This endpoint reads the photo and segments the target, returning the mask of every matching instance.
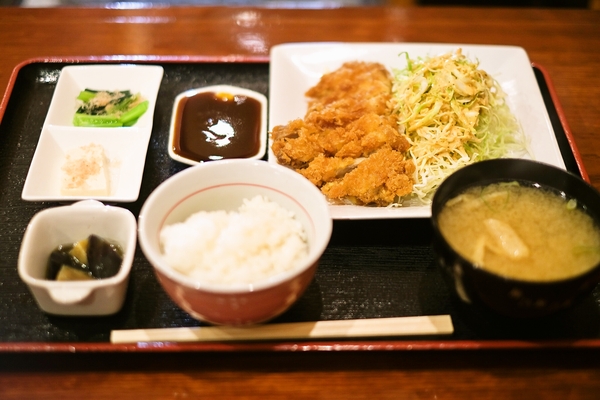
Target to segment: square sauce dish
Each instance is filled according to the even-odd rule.
[[[177,96],[174,103],[170,129],[168,154],[171,158],[184,164],[193,165],[209,161],[244,158],[249,159],[262,159],[266,152],[267,130],[267,100],[265,96],[257,92],[244,88],[226,85],[216,85],[185,91]]]

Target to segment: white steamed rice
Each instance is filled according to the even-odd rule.
[[[160,233],[160,240],[166,262],[175,270],[204,283],[227,285],[256,283],[272,276],[297,268],[309,252],[303,225],[295,218],[294,213],[262,196],[257,196],[249,200],[245,199],[237,211],[200,211],[190,216],[185,222],[164,226]]]

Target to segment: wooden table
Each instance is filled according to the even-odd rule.
[[[435,42],[515,45],[524,47],[532,60],[544,66],[551,77],[592,183],[600,189],[600,15],[597,11],[530,9],[402,8],[355,8],[328,10],[285,10],[250,8],[199,8],[176,7],[132,10],[88,9],[0,9],[0,89],[6,88],[12,70],[19,63],[30,58],[102,55],[193,55],[222,56],[232,59],[249,56],[266,57],[271,46],[279,43],[304,41]],[[557,398],[596,399],[600,392],[600,350],[560,349],[439,351],[252,352],[75,354],[63,353],[0,353],[0,399],[82,398],[171,398],[176,399],[208,397],[241,398],[382,399]]]

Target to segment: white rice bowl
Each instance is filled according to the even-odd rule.
[[[199,211],[189,216],[185,221],[164,226],[160,233],[160,242],[165,261],[171,268],[204,284],[225,285],[253,284],[302,267],[304,259],[308,254],[307,238],[302,225],[292,212],[263,196],[258,195],[250,199],[245,199],[237,211]]]

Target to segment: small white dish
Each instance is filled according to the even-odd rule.
[[[18,272],[21,279],[27,284],[37,303],[44,312],[57,315],[88,316],[110,315],[119,311],[123,305],[136,246],[137,226],[134,214],[123,208],[105,205],[95,200],[86,200],[71,205],[46,209],[36,214],[32,219],[26,229],[21,246],[18,261]],[[117,275],[105,279],[86,281],[53,281],[44,279],[49,255],[60,244],[73,243],[86,238],[91,234],[95,234],[119,244],[124,252],[122,265]]]
[[[32,160],[22,193],[22,199],[29,201],[74,201],[91,198],[108,202],[131,202],[138,199],[147,151],[148,136],[146,132],[138,128],[105,128],[100,134],[97,128],[79,128],[75,130],[62,127],[45,127],[38,143],[38,147]],[[108,181],[108,195],[68,195],[61,193],[61,181],[62,169],[65,165],[67,153],[73,149],[90,144],[96,144],[102,146],[107,159]]]
[[[406,60],[402,53],[407,52],[412,59],[443,54],[460,48],[468,58],[480,61],[480,66],[497,80],[507,95],[507,103],[521,125],[530,145],[531,158],[561,168],[565,167],[547,111],[528,56],[523,48],[514,46],[419,43],[323,43],[299,43],[276,45],[271,50],[270,59],[269,132],[277,125],[283,125],[297,118],[303,118],[307,110],[306,90],[317,84],[324,73],[332,72],[348,61],[361,61],[380,62],[390,70],[405,68]],[[346,205],[330,205],[332,219],[429,218],[432,213],[429,205],[393,208]],[[269,148],[268,162],[278,162]]]
[[[152,128],[154,111],[158,92],[164,71],[163,66],[149,65],[119,64],[96,64],[92,65],[79,65],[67,66],[62,69],[51,102],[45,121],[45,125],[68,126],[73,126],[73,117],[78,108],[77,97],[81,91],[86,89],[114,91],[119,90],[128,90],[134,93],[140,93],[149,103],[148,109],[133,126],[140,128]],[[98,129],[120,129],[118,128],[94,128]]]
[[[258,146],[257,151],[252,154],[241,157],[225,157],[221,159],[234,158],[260,159],[266,154],[267,132],[267,98],[263,95],[255,91],[239,87],[227,85],[215,85],[195,89],[191,89],[179,94],[175,99],[172,113],[168,146],[168,153],[171,158],[182,163],[190,165],[195,165],[203,162],[177,154],[176,149],[178,145],[177,141],[179,137],[178,131],[181,125],[181,113],[178,111],[183,102],[192,97],[202,93],[208,93],[212,92],[229,94],[234,96],[238,95],[247,97],[256,101],[260,104],[259,118],[260,124],[258,135]],[[216,138],[207,138],[206,142],[218,140]],[[234,134],[231,140],[231,144],[234,144],[235,136]],[[232,122],[240,123],[239,118]],[[232,119],[237,118],[232,115]]]
[[[142,179],[146,155],[151,134],[156,100],[163,73],[162,66],[142,65],[126,65],[85,65],[64,67],[61,72],[27,176],[22,193],[22,199],[28,201],[75,201],[85,199],[94,199],[109,202],[132,202],[138,199]],[[77,107],[76,99],[79,92],[87,88],[101,90],[130,90],[135,93],[139,92],[149,103],[148,109],[133,126],[116,128],[80,127],[73,126],[72,120]],[[67,153],[74,149],[91,144],[101,145],[108,160],[108,191],[101,193],[74,193],[61,191],[61,176]]]

